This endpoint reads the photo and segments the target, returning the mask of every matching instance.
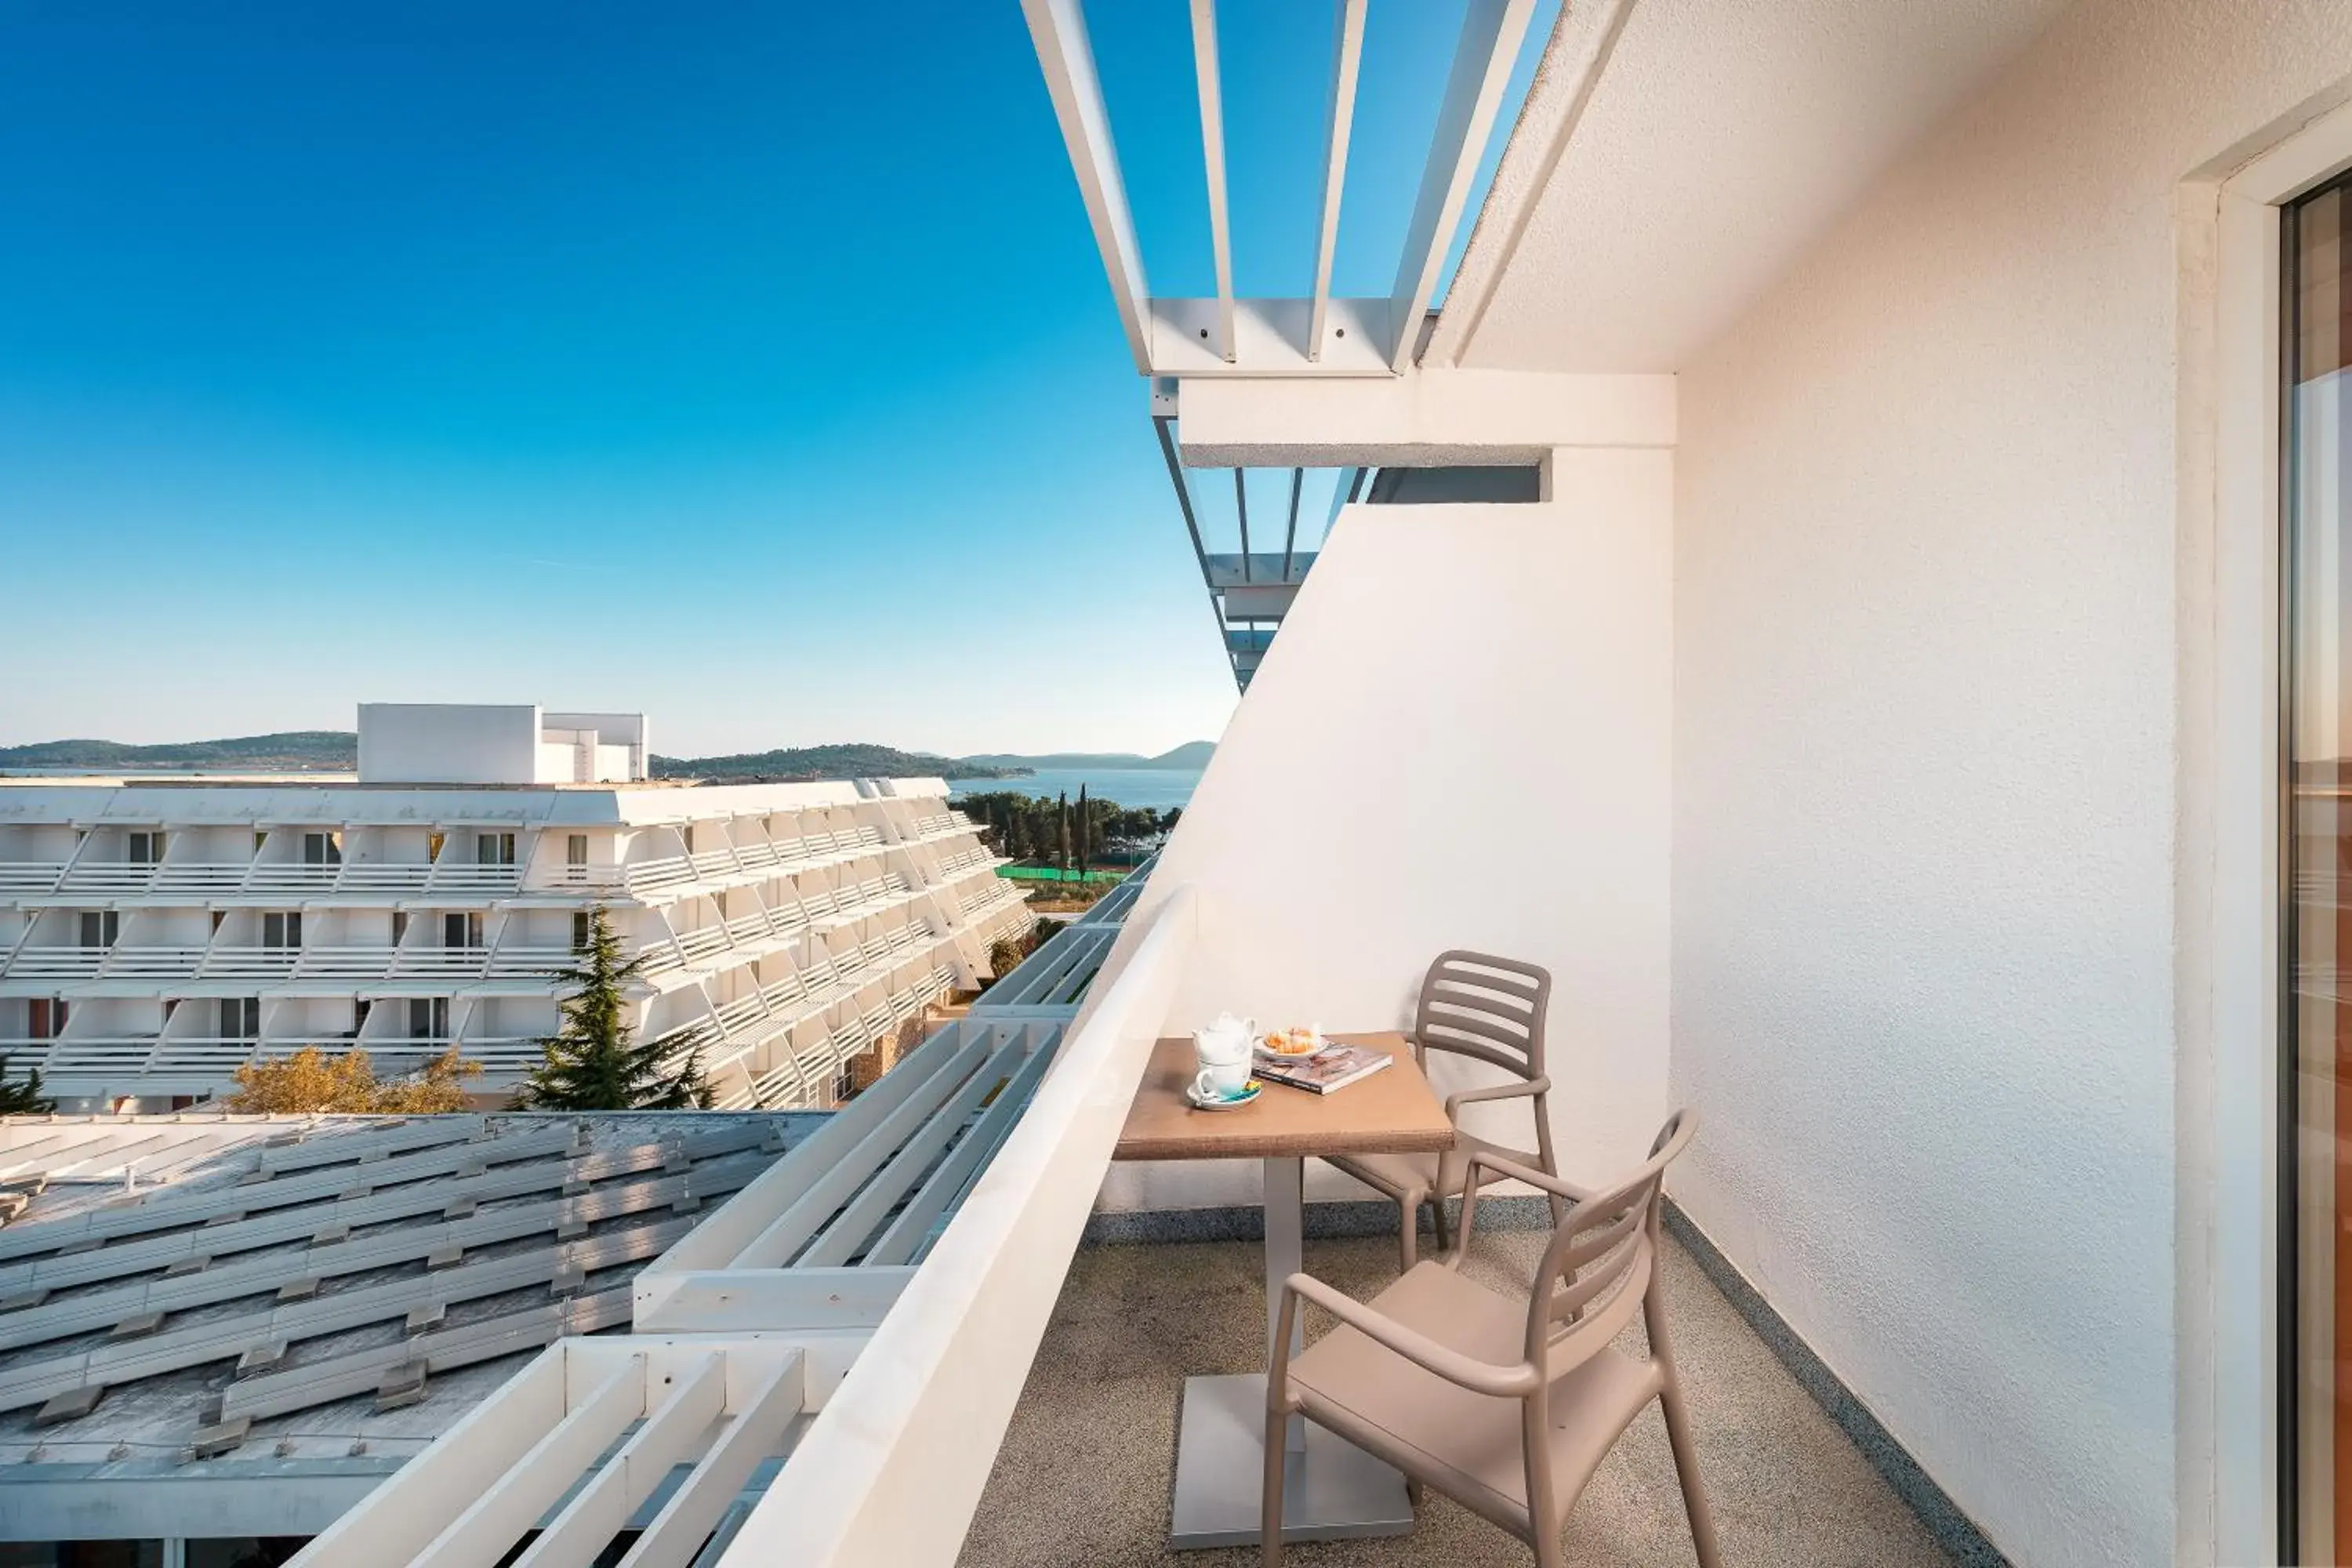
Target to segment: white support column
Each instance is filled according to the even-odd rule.
[[[1191,16],[1213,251],[1217,292],[1218,354],[1230,364],[1236,354],[1234,292],[1233,284],[1221,87],[1215,16],[1215,0],[1191,0]]]
[[[1023,0],[1023,8],[1111,289],[1117,310],[1139,372],[1149,373],[1150,365],[1146,323],[1149,297],[1140,256],[1079,0]]]
[[[1471,0],[1392,289],[1391,368],[1401,373],[1412,362],[1423,319],[1432,299],[1532,12],[1534,0]]]
[[[1309,362],[1319,362],[1328,322],[1329,294],[1363,37],[1366,0],[1339,0],[1338,35],[1331,100],[1327,120],[1324,185],[1318,253],[1305,353]]]

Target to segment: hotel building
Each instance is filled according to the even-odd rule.
[[[0,787],[0,1047],[14,1075],[37,1067],[61,1107],[167,1110],[230,1090],[238,1066],[312,1045],[365,1047],[382,1068],[409,1069],[454,1045],[487,1069],[476,1086],[495,1094],[517,1083],[538,1059],[596,907],[605,908],[641,968],[634,1026],[699,1054],[726,1107],[829,1106],[845,1063],[933,1001],[975,982],[991,942],[1022,924],[1021,899],[935,779],[708,786],[650,782],[644,716],[546,712],[533,706],[362,705],[358,775],[144,780],[115,778],[14,780]]]

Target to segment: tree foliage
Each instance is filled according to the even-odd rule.
[[[54,1104],[42,1094],[42,1079],[38,1068],[30,1069],[27,1078],[20,1083],[7,1077],[8,1058],[0,1054],[0,1115],[47,1113],[54,1110]]]
[[[1038,950],[1059,929],[1055,922],[1036,919],[1026,931],[1000,937],[990,947],[991,981],[1001,980],[1015,967]]]
[[[454,1046],[414,1076],[379,1079],[366,1051],[356,1048],[331,1055],[316,1047],[307,1047],[281,1058],[246,1064],[236,1070],[236,1090],[224,1102],[226,1110],[246,1113],[441,1114],[467,1109],[466,1081],[482,1072],[481,1064],[462,1058]]]
[[[543,1058],[518,1096],[528,1108],[558,1110],[682,1110],[709,1107],[716,1098],[696,1053],[688,1052],[682,1062],[671,1063],[667,1049],[656,1041],[635,1041],[626,1018],[626,988],[642,972],[645,958],[627,959],[604,907],[592,910],[588,942],[580,964],[563,976],[579,988],[560,1005],[563,1023],[558,1035],[542,1041]]]
[[[1088,861],[1097,861],[1108,848],[1144,849],[1173,827],[1181,808],[1161,813],[1147,808],[1125,808],[1108,800],[1085,799],[1071,808],[1055,797],[1033,797],[1012,790],[972,793],[956,801],[956,808],[979,824],[995,852],[1014,859],[1034,859],[1063,863],[1063,824],[1071,816],[1073,838],[1082,830]]]

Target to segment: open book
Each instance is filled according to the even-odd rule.
[[[1391,1066],[1391,1053],[1359,1045],[1332,1043],[1313,1053],[1301,1056],[1284,1056],[1261,1047],[1255,1052],[1253,1068],[1257,1079],[1327,1095]]]

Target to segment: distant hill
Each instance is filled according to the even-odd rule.
[[[0,748],[0,768],[118,771],[152,770],[307,771],[350,772],[357,766],[357,734],[350,731],[295,731],[256,736],[156,745],[134,745],[102,740],[64,740]]]
[[[804,780],[873,777],[1016,778],[1034,771],[1079,769],[1198,770],[1205,767],[1215,748],[1210,742],[1192,742],[1152,758],[1131,753],[988,754],[954,758],[869,743],[843,743],[688,759],[654,756],[651,768],[656,778]],[[357,766],[357,737],[351,731],[293,731],[268,735],[153,745],[136,745],[103,740],[65,740],[0,748],[0,769],[123,772],[150,771],[352,772]]]
[[[690,759],[654,756],[651,769],[656,778],[683,778],[793,781],[857,777],[889,777],[1000,778],[1016,776],[1017,769],[990,766],[982,759],[954,759],[929,753],[910,753],[885,745],[867,743],[843,743]]]
[[[1049,770],[1103,769],[1195,771],[1205,768],[1215,749],[1213,742],[1190,742],[1157,756],[1148,757],[1136,753],[982,754],[961,759],[965,763],[1018,770]]]

